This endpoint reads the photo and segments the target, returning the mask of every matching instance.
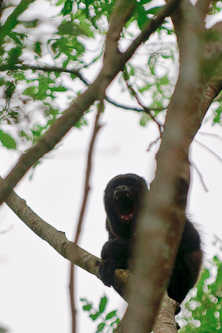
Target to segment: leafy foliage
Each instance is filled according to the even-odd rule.
[[[213,121],[214,125],[216,123],[220,124],[221,122],[222,105],[222,101],[218,102],[220,103],[216,102],[215,101],[214,105],[216,108],[213,113],[214,117],[213,116]]]
[[[84,1],[58,0],[55,6],[50,1],[42,0],[40,9],[36,0],[10,0],[5,2],[1,9],[0,66],[2,73],[0,80],[0,124],[16,144],[12,145],[14,149],[25,149],[36,142],[52,124],[77,97],[90,82],[91,73],[97,63],[101,62],[104,51],[105,36],[112,11],[116,0],[90,0]],[[151,110],[152,116],[157,117],[164,115],[176,81],[178,56],[175,37],[171,22],[167,19],[149,41],[142,46],[136,55],[127,64],[125,70],[128,76],[127,84],[132,86],[137,96],[145,107]],[[133,14],[123,30],[120,43],[124,45],[127,41],[135,37],[144,26],[161,9],[151,0],[139,0],[136,4]],[[213,122],[221,123],[221,107],[219,106],[215,111]],[[144,126],[152,119],[149,114],[143,112],[140,124]],[[123,90],[128,91],[124,76],[119,75],[118,81]],[[211,14],[220,11],[220,2],[213,2],[211,8]],[[83,117],[76,127],[84,126],[86,122]],[[4,144],[1,139],[2,144],[7,148],[11,148],[11,145]],[[120,101],[114,101],[117,106],[121,107]],[[13,124],[13,132],[7,128]],[[137,103],[134,96],[130,93],[133,100]],[[140,112],[143,108],[138,105]],[[123,104],[124,109],[129,107]]]
[[[178,322],[184,326],[180,331],[181,333],[190,332],[207,333],[220,332],[222,328],[221,308],[222,306],[222,262],[219,255],[215,256],[208,264],[208,267],[203,269],[203,271],[196,287],[196,296],[191,292],[187,299],[182,312],[178,317],[182,319]],[[218,238],[215,243],[222,243]]]
[[[106,328],[106,332],[111,332],[116,328],[120,321],[120,320],[117,315],[117,310],[116,310],[106,313],[108,300],[106,296],[102,296],[104,297],[101,297],[98,309],[94,308],[93,304],[91,303],[86,299],[81,299],[81,303],[82,301],[84,303],[83,308],[84,311],[88,312],[89,316],[92,320],[93,321],[98,321],[99,323],[98,322],[96,333],[99,332],[104,332]]]
[[[222,6],[221,1],[212,1],[211,3],[210,12],[209,10],[209,15],[212,15],[221,11]]]
[[[16,143],[16,148],[26,148],[35,143],[83,90],[90,82],[81,74],[91,72],[90,68],[100,61],[104,51],[104,36],[107,31],[109,21],[115,1],[107,0],[96,1],[91,0],[85,1],[59,0],[55,6],[47,1],[42,1],[41,11],[35,0],[22,1],[11,0],[4,3],[2,10],[0,46],[1,59],[0,64],[0,69],[2,73],[0,80],[0,123]],[[153,111],[155,116],[166,108],[168,101],[173,89],[174,83],[167,72],[162,73],[155,77],[156,73],[162,65],[160,60],[167,59],[174,62],[176,49],[164,50],[160,44],[148,50],[149,61],[139,62],[132,61],[126,66],[130,69],[130,80],[139,94],[145,98],[149,97],[149,106],[157,110]],[[125,38],[132,37],[148,22],[150,18],[158,12],[159,8],[154,7],[153,1],[138,1],[131,19],[123,32],[121,40],[123,43]],[[166,22],[156,34],[156,39],[163,40],[165,33],[173,35],[172,27]],[[141,122],[144,126],[150,118],[145,114]],[[86,123],[84,118],[77,124],[78,128]],[[13,136],[7,128],[13,124]],[[126,84],[120,82],[126,90]]]

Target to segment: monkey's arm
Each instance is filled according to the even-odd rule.
[[[113,285],[114,281],[114,275],[115,269],[119,268],[120,269],[127,269],[128,267],[129,249],[129,244],[128,246],[129,241],[122,239],[112,239],[105,243],[102,249],[101,256],[102,260],[104,260],[100,263],[99,270],[99,276],[105,285],[109,286]]]

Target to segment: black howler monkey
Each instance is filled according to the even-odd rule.
[[[104,245],[101,253],[102,261],[99,267],[99,275],[105,285],[109,286],[113,284],[114,280],[114,275],[115,269],[129,269],[129,262],[132,257],[132,245],[136,219],[138,211],[140,207],[142,195],[148,190],[145,180],[141,177],[135,174],[126,174],[124,175],[119,175],[110,180],[105,190],[104,197],[105,210],[107,214],[106,225],[109,235],[109,239]],[[202,260],[202,256],[200,236],[190,221],[186,219],[185,226],[173,271],[167,290],[170,297],[180,303],[182,302],[188,292],[194,285],[197,281],[201,266]]]

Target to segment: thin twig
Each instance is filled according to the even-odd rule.
[[[199,177],[201,183],[203,187],[206,192],[210,192],[209,191],[206,185],[203,177],[199,169],[196,165],[191,159],[189,156],[189,160],[192,167],[193,166]]]
[[[222,162],[222,158],[212,150],[204,144],[197,140],[197,139],[193,140],[208,151],[214,156],[221,162]]]
[[[126,110],[131,110],[137,112],[144,112],[144,108],[138,108],[125,105],[117,103],[117,102],[106,96],[105,99],[107,101],[111,104],[119,108]],[[150,111],[163,111],[167,109],[167,107],[165,108],[149,108]]]
[[[10,226],[5,230],[0,231],[0,235],[3,234],[8,233],[12,228],[13,230],[13,225]]]
[[[84,191],[84,196],[82,206],[78,223],[78,225],[75,238],[75,242],[77,245],[81,231],[82,221],[84,216],[88,195],[90,189],[89,182],[91,173],[92,165],[92,157],[95,144],[95,141],[98,133],[101,128],[101,125],[99,125],[99,121],[102,109],[103,109],[103,101],[101,101],[98,107],[98,109],[97,114],[95,119],[94,128],[89,148],[87,162],[87,166]]]
[[[221,138],[218,134],[205,132],[199,132],[196,134],[200,135],[199,134],[207,136],[211,136],[216,138],[222,140],[222,136]]]
[[[35,71],[52,72],[64,73],[73,74],[77,76],[86,86],[88,86],[92,83],[86,79],[80,72],[83,67],[84,69],[84,66],[78,70],[72,69],[68,69],[60,67],[52,66],[39,66],[24,64],[22,65],[14,65],[9,67],[8,65],[1,65],[0,67],[0,71],[9,71],[24,70],[22,71],[29,70]],[[120,104],[115,101],[109,97],[105,95],[105,100],[109,102],[111,104],[119,108],[121,108],[126,110],[130,110],[138,112],[144,112],[144,108],[138,108]],[[167,107],[165,108],[153,108],[149,110],[156,111],[162,111],[166,109],[167,109]]]
[[[98,107],[98,109],[97,114],[95,119],[94,128],[90,144],[88,153],[87,164],[85,182],[83,199],[78,222],[76,231],[74,244],[77,245],[81,231],[84,216],[89,193],[90,189],[90,184],[89,186],[92,166],[92,157],[95,144],[95,141],[98,133],[101,127],[99,124],[99,120],[100,116],[103,106],[103,101],[101,101]],[[70,299],[72,318],[72,332],[75,333],[76,331],[76,313],[75,300],[74,277],[74,270],[75,270],[73,261],[72,263],[71,261],[70,268],[70,282],[69,286],[70,294]]]
[[[147,152],[149,152],[152,146],[158,142],[161,138],[161,136],[160,136],[154,141],[152,141],[147,149]]]
[[[162,124],[152,115],[151,111],[152,110],[142,104],[136,92],[133,88],[129,83],[126,77],[126,75],[125,71],[123,71],[124,77],[124,79],[129,90],[136,99],[139,105],[143,108],[144,112],[148,114],[151,118],[157,125],[159,130],[160,136],[161,136],[163,125],[164,124]]]
[[[67,73],[76,75],[84,84],[88,86],[90,84],[83,76],[80,72],[80,70],[70,70],[65,68],[53,66],[39,66],[24,64],[20,65],[12,65],[14,66],[2,65],[0,67],[0,71],[6,71],[11,70],[9,71],[19,70],[23,70],[23,71],[31,69],[31,70],[36,71],[52,72]]]

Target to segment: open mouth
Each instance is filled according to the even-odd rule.
[[[128,191],[121,191],[116,194],[115,195],[115,209],[118,216],[122,221],[127,222],[131,222],[135,214],[136,206],[132,196],[131,195]]]

